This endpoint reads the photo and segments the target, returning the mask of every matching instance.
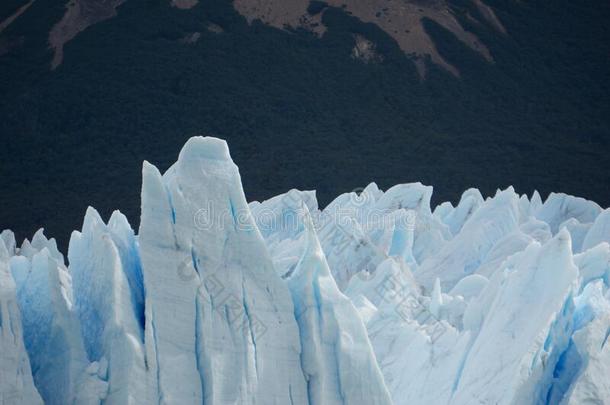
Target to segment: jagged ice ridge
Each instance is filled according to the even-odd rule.
[[[431,208],[432,188],[419,183],[396,185],[383,193],[373,182],[360,192],[344,193],[320,211],[314,192],[293,190],[263,202],[246,203],[238,171],[223,140],[195,136],[186,143],[176,162],[164,175],[146,161],[143,166],[141,223],[137,234],[118,210],[106,223],[92,207],[87,210],[81,231],[72,233],[67,261],[41,229],[18,247],[12,231],[3,231],[0,240],[0,404],[196,404],[323,405],[346,404],[609,404],[610,400],[610,212],[585,199],[553,193],[543,202],[536,191],[530,199],[509,188],[485,199],[476,188],[465,191],[457,207],[447,202]]]

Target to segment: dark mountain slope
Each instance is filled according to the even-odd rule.
[[[459,78],[438,64],[427,61],[425,80],[420,77],[415,62],[381,26],[363,22],[340,8],[328,7],[321,16],[326,31],[322,38],[302,28],[278,29],[254,20],[251,24],[226,1],[204,1],[185,11],[160,0],[129,0],[117,8],[117,16],[88,27],[64,46],[63,62],[53,71],[49,69],[54,52],[48,46],[48,34],[64,13],[63,3],[36,1],[0,35],[1,39],[15,45],[0,57],[0,135],[4,141],[0,153],[2,197],[0,228],[13,228],[21,238],[30,235],[41,223],[65,245],[70,231],[78,227],[87,205],[94,205],[105,217],[116,207],[138,224],[141,161],[146,158],[165,170],[187,137],[201,133],[226,138],[242,174],[248,199],[263,199],[293,187],[316,188],[323,205],[337,194],[376,180],[381,187],[418,180],[435,186],[435,201],[456,200],[463,189],[475,185],[487,194],[513,183],[519,192],[563,191],[593,199],[606,206],[610,204],[610,116],[610,63],[609,4],[591,1],[489,1],[508,35],[483,22],[472,3],[461,0],[450,4],[456,19],[486,45],[494,59],[490,62],[433,19],[424,19],[422,24],[443,59],[459,70]],[[381,60],[369,63],[351,56],[358,35],[372,41]],[[22,3],[2,6],[0,16],[10,15]]]

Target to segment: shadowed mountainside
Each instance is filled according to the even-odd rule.
[[[279,27],[257,19],[231,2],[216,0],[179,8],[164,0],[130,0],[105,4],[104,13],[117,14],[87,27],[63,45],[63,62],[51,71],[55,53],[48,36],[68,12],[63,1],[34,1],[21,13],[27,1],[8,0],[0,6],[0,94],[0,134],[4,142],[0,155],[0,169],[3,193],[0,228],[13,228],[21,239],[32,234],[40,224],[64,246],[72,229],[78,228],[87,205],[94,205],[105,218],[118,207],[138,226],[141,160],[148,159],[164,171],[188,136],[204,134],[227,138],[234,158],[244,173],[244,188],[249,199],[264,199],[293,187],[317,190],[322,205],[338,194],[376,180],[381,187],[415,180],[435,186],[434,202],[458,199],[460,191],[475,185],[487,194],[513,183],[519,192],[560,191],[589,198],[607,207],[610,202],[609,115],[610,55],[610,4],[595,2],[489,0],[484,3],[462,0],[437,3],[460,26],[453,29],[427,11],[409,29],[422,31],[438,56],[408,46],[386,26],[368,21],[358,2],[310,3],[304,11],[324,27],[323,35],[300,24]],[[485,47],[477,49],[460,35],[462,31]]]

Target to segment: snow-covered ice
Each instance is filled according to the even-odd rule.
[[[164,173],[145,161],[143,166],[142,209],[139,231],[135,232],[118,210],[105,222],[93,207],[86,211],[81,230],[73,232],[66,258],[42,230],[19,244],[10,230],[0,232],[0,404],[100,404],[388,405],[437,404],[610,404],[610,210],[581,198],[553,192],[545,201],[536,191],[529,197],[509,188],[484,197],[477,189],[466,190],[455,207],[450,201],[431,207],[432,187],[416,183],[397,185],[383,192],[374,182],[359,191],[343,194],[320,210],[314,191],[291,190],[265,201],[247,203],[238,171],[223,140],[195,136],[184,145],[176,163]]]

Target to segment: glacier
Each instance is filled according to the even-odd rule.
[[[195,136],[187,141],[174,164],[164,174],[147,161],[142,165],[141,224],[135,231],[123,214],[116,210],[106,222],[92,206],[86,210],[81,229],[72,233],[66,257],[42,229],[18,244],[10,229],[0,233],[0,405],[202,404],[287,405],[536,404],[610,404],[610,210],[584,199],[560,193],[521,195],[510,187],[485,197],[476,189],[465,190],[456,206],[449,202],[431,206],[433,187],[418,183],[400,184],[383,191],[375,183],[339,196],[324,208],[320,208],[314,191],[291,190],[265,201],[246,202],[238,170],[223,139]]]

